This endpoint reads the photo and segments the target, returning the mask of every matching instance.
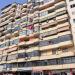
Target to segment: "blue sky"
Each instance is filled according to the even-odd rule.
[[[0,9],[7,5],[15,2],[20,3],[24,3],[28,0],[0,0]]]

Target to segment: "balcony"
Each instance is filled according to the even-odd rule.
[[[28,61],[24,59],[26,58],[20,58],[20,60],[19,58],[17,62],[23,62]]]
[[[69,15],[66,14],[56,17],[56,19],[58,22],[66,18],[68,18],[68,16]]]
[[[62,66],[63,65],[47,65],[49,66],[45,66],[33,67],[33,71],[37,71],[44,70],[56,70],[63,69]]]
[[[9,33],[5,35],[5,38],[8,39],[12,37],[13,36]]]
[[[11,4],[10,6],[2,10],[2,12],[6,12],[10,10],[11,8]]]
[[[55,6],[65,5],[65,1],[61,1],[57,3],[56,2]]]
[[[32,47],[28,49],[26,49],[27,54],[29,52],[30,52],[34,51],[39,50],[39,46],[36,47],[35,45],[34,47]]]
[[[44,46],[40,47],[40,49],[41,51],[46,50],[52,49],[60,47],[71,46],[73,46],[73,44],[72,40],[68,39],[70,40],[64,41],[62,43],[62,41],[56,44],[50,45],[51,44]]]
[[[26,12],[27,10],[27,8],[23,8],[22,11],[22,12]]]
[[[47,28],[48,28],[53,26],[57,23],[53,20],[49,20],[47,24],[47,22],[43,23],[42,24],[40,28],[44,28],[42,29]]]
[[[13,63],[17,62],[17,58],[18,56],[17,51],[15,52],[9,53],[7,59],[7,63]]]
[[[39,6],[40,9],[44,9],[49,7],[53,5],[54,1],[52,0],[48,2],[47,2],[42,5]]]
[[[39,17],[40,21],[40,22],[46,20],[50,19],[54,17],[55,17],[55,12],[51,13],[50,13],[42,17]]]
[[[66,26],[70,26],[69,22],[65,22],[64,20],[64,23],[59,24],[58,22],[57,28],[65,27]]]
[[[62,12],[67,10],[66,7],[61,8],[54,11],[57,13],[61,12],[62,14]]]
[[[32,44],[38,42],[39,42],[39,38],[31,40],[27,42],[26,41],[26,45]]]
[[[27,51],[25,49],[22,49],[18,50],[18,53],[25,53]]]
[[[12,60],[5,62],[9,64],[10,63],[16,63],[17,61],[17,59],[13,60]]]
[[[65,27],[58,28],[58,32],[66,31],[69,30],[70,32],[70,27],[69,26],[65,26]]]
[[[16,46],[10,48],[9,46],[9,49],[7,50],[8,54],[9,52],[16,51],[18,47]]]
[[[4,27],[0,27],[0,31],[3,31],[4,29]]]
[[[56,35],[61,36],[71,34],[71,31],[64,31],[66,32],[59,33]]]
[[[43,38],[48,37],[54,35],[56,35],[58,31],[57,32],[57,28],[56,30],[48,31],[39,35],[41,36],[39,37]]]
[[[35,18],[34,17],[33,23],[38,23],[39,21],[39,17]]]
[[[4,26],[5,24],[9,23],[9,19],[5,21],[3,22],[2,22],[0,26]]]
[[[57,30],[57,27],[52,27],[54,28],[49,28],[45,30],[41,30],[40,33],[43,33],[51,31]]]
[[[1,36],[0,39],[0,40],[4,40],[5,38],[5,36]]]
[[[17,45],[22,46],[26,45],[26,42],[25,41],[23,42],[22,42]]]
[[[26,61],[33,61],[40,60],[40,56],[34,56],[36,57],[32,57]]]

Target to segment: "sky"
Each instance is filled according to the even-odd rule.
[[[0,0],[0,9],[1,9],[5,6],[9,4],[11,4],[15,2],[19,3],[23,3],[22,4],[26,2],[26,0]]]

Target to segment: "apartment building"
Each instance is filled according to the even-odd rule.
[[[0,75],[75,75],[75,29],[74,31],[75,25],[74,27],[75,19],[75,0],[28,0],[27,4],[20,4],[14,3],[7,6],[2,9],[1,8],[0,25]]]

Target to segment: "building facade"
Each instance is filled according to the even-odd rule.
[[[1,9],[0,22],[0,75],[75,75],[75,25],[75,0],[28,0],[27,4],[16,4],[18,3],[11,4]]]

